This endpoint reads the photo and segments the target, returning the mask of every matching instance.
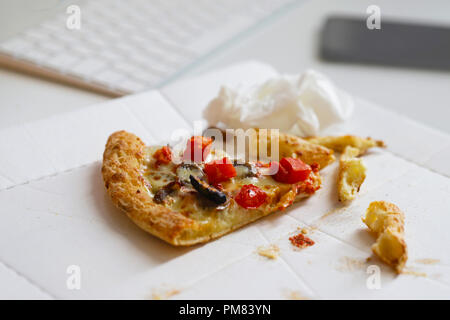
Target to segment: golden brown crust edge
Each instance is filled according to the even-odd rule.
[[[314,163],[319,164],[320,169],[323,169],[335,160],[334,154],[333,150],[323,146],[317,144],[311,143],[299,137],[287,134],[280,133],[280,158],[293,156],[300,159],[306,163],[310,165]]]
[[[337,152],[343,152],[346,147],[349,146],[359,149],[360,151],[359,155],[363,154],[369,149],[373,147],[386,147],[383,141],[379,140],[375,140],[369,137],[365,138],[360,137],[351,135],[346,135],[342,136],[333,136],[311,137],[304,138],[311,143],[317,144],[333,150]]]
[[[145,144],[136,136],[125,131],[119,131],[112,134],[107,141],[103,157],[102,175],[107,192],[115,205],[127,214],[129,218],[144,230],[174,245],[183,245],[177,240],[184,229],[194,227],[194,221],[176,212],[174,212],[163,206],[154,203],[147,191],[147,187],[140,171],[142,167],[145,156]]]

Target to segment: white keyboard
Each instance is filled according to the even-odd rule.
[[[0,43],[1,63],[28,67],[33,72],[45,71],[44,73],[62,80],[72,81],[118,95],[136,92],[159,86],[171,80],[191,64],[242,32],[276,12],[295,4],[295,0],[135,0],[128,1],[117,0],[80,1],[80,29],[69,29],[66,25],[69,14],[63,13]]]

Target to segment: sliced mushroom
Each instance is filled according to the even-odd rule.
[[[166,197],[179,188],[179,184],[177,182],[173,181],[163,187],[156,192],[154,198],[153,198],[155,202],[159,204],[163,203]]]
[[[183,163],[177,167],[176,173],[178,178],[180,182],[181,183],[186,186],[191,184],[190,177],[191,175],[200,179],[204,179],[204,175],[203,171],[200,166],[194,163]]]
[[[234,166],[237,174],[236,177],[240,178],[255,177],[257,176],[257,170],[253,164],[247,162],[245,163],[240,163],[238,160],[234,160],[233,163]]]
[[[226,194],[215,188],[204,181],[192,175],[190,175],[190,181],[193,187],[197,190],[199,194],[215,203],[216,204],[221,205],[219,204],[224,204],[227,200],[227,198]]]

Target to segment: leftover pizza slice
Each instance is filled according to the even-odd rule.
[[[208,241],[221,236],[269,214],[286,208],[296,201],[314,194],[321,186],[318,163],[327,163],[332,155],[326,148],[305,143],[291,145],[291,150],[284,144],[283,150],[288,156],[281,156],[281,160],[268,163],[258,161],[252,162],[229,158],[223,151],[214,149],[212,139],[202,136],[194,136],[189,139],[184,150],[180,156],[181,161],[176,161],[171,146],[146,146],[139,137],[125,131],[114,132],[108,139],[103,156],[102,174],[107,192],[115,205],[140,227],[150,233],[173,245],[184,246]],[[292,155],[308,154],[309,159],[317,162],[306,162]],[[278,168],[274,173],[270,173],[269,167]],[[318,156],[312,156],[312,149],[317,151]],[[200,150],[200,159],[194,155]],[[287,135],[280,135],[280,139],[286,139]],[[299,142],[294,137],[293,142]]]

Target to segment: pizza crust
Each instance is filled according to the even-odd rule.
[[[366,177],[366,167],[362,159],[357,157],[361,151],[359,149],[349,146],[347,146],[342,154],[340,158],[339,166],[337,187],[338,191],[338,198],[340,202],[344,202],[352,200],[355,198],[360,189],[360,188]]]
[[[194,227],[194,221],[161,205],[156,204],[149,194],[141,171],[145,160],[145,144],[136,136],[125,131],[118,131],[110,136],[107,142],[103,157],[102,173],[106,189],[114,204],[119,208],[126,213],[128,217],[144,230],[166,241],[176,245],[182,245],[177,241],[182,231]]]
[[[369,137],[365,138],[349,135],[342,136],[333,136],[313,137],[309,137],[305,139],[310,142],[315,144],[320,145],[338,152],[342,153],[347,146],[359,149],[359,155],[365,154],[367,150],[373,147],[386,147],[383,141],[379,140],[375,140]]]
[[[405,217],[403,212],[395,205],[391,203],[383,201],[373,201],[369,206],[366,212],[366,216],[362,219],[369,229],[377,235],[377,239],[372,247],[372,251],[383,261],[394,268],[397,273],[401,273],[406,263],[408,256],[407,246],[404,237],[404,223]]]
[[[300,186],[293,185],[275,201],[267,204],[264,208],[252,210],[241,209],[231,197],[230,211],[232,216],[215,220],[209,224],[202,223],[170,209],[162,204],[155,203],[144,176],[147,159],[146,152],[146,146],[141,139],[134,135],[125,131],[119,131],[112,134],[107,141],[103,157],[102,173],[106,189],[114,204],[141,228],[171,244],[178,246],[185,246],[208,241],[220,237],[264,216],[283,209],[295,202],[312,194],[301,190]],[[318,172],[314,172],[312,190],[320,189],[321,181]],[[213,224],[217,222],[218,226]]]

